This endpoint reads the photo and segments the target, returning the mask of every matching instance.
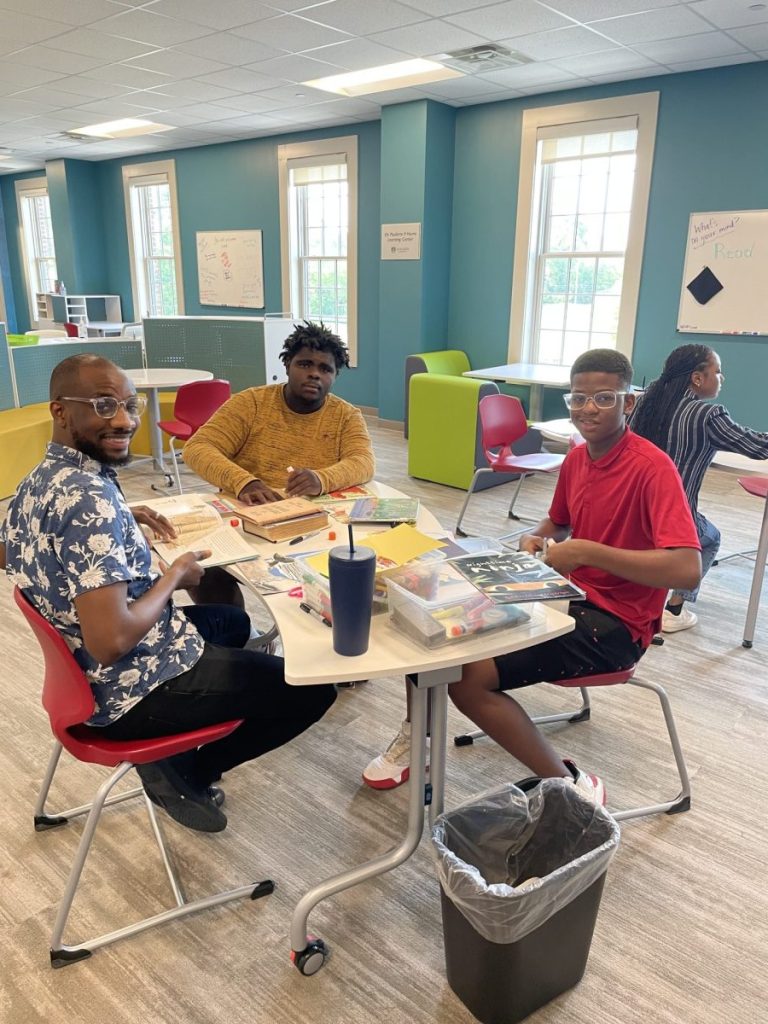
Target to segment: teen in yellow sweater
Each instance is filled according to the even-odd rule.
[[[184,462],[207,481],[251,504],[280,500],[276,488],[284,488],[289,495],[314,495],[365,482],[373,477],[375,462],[367,429],[359,409],[329,393],[340,369],[348,364],[347,351],[336,336],[321,325],[308,323],[297,328],[287,339],[281,357],[288,373],[288,383],[250,388],[233,396],[184,446]]]

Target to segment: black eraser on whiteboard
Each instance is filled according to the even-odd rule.
[[[700,273],[689,282],[686,286],[698,303],[703,305],[710,301],[713,297],[723,289],[723,285],[709,267],[704,267]]]

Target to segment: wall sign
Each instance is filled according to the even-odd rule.
[[[421,256],[420,250],[421,234],[421,223],[381,224],[381,260],[419,260]]]

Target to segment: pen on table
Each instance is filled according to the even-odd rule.
[[[294,538],[289,541],[289,546],[297,544],[307,539],[309,539],[325,531],[327,527],[323,527],[323,528],[298,536]]]
[[[318,620],[328,627],[332,626],[332,622],[319,612],[312,608],[302,601],[299,606],[302,611]]]

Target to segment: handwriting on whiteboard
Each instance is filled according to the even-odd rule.
[[[692,249],[698,249],[720,237],[734,231],[741,218],[739,215],[733,215],[721,220],[717,216],[708,215],[691,222],[691,229],[689,242]]]

